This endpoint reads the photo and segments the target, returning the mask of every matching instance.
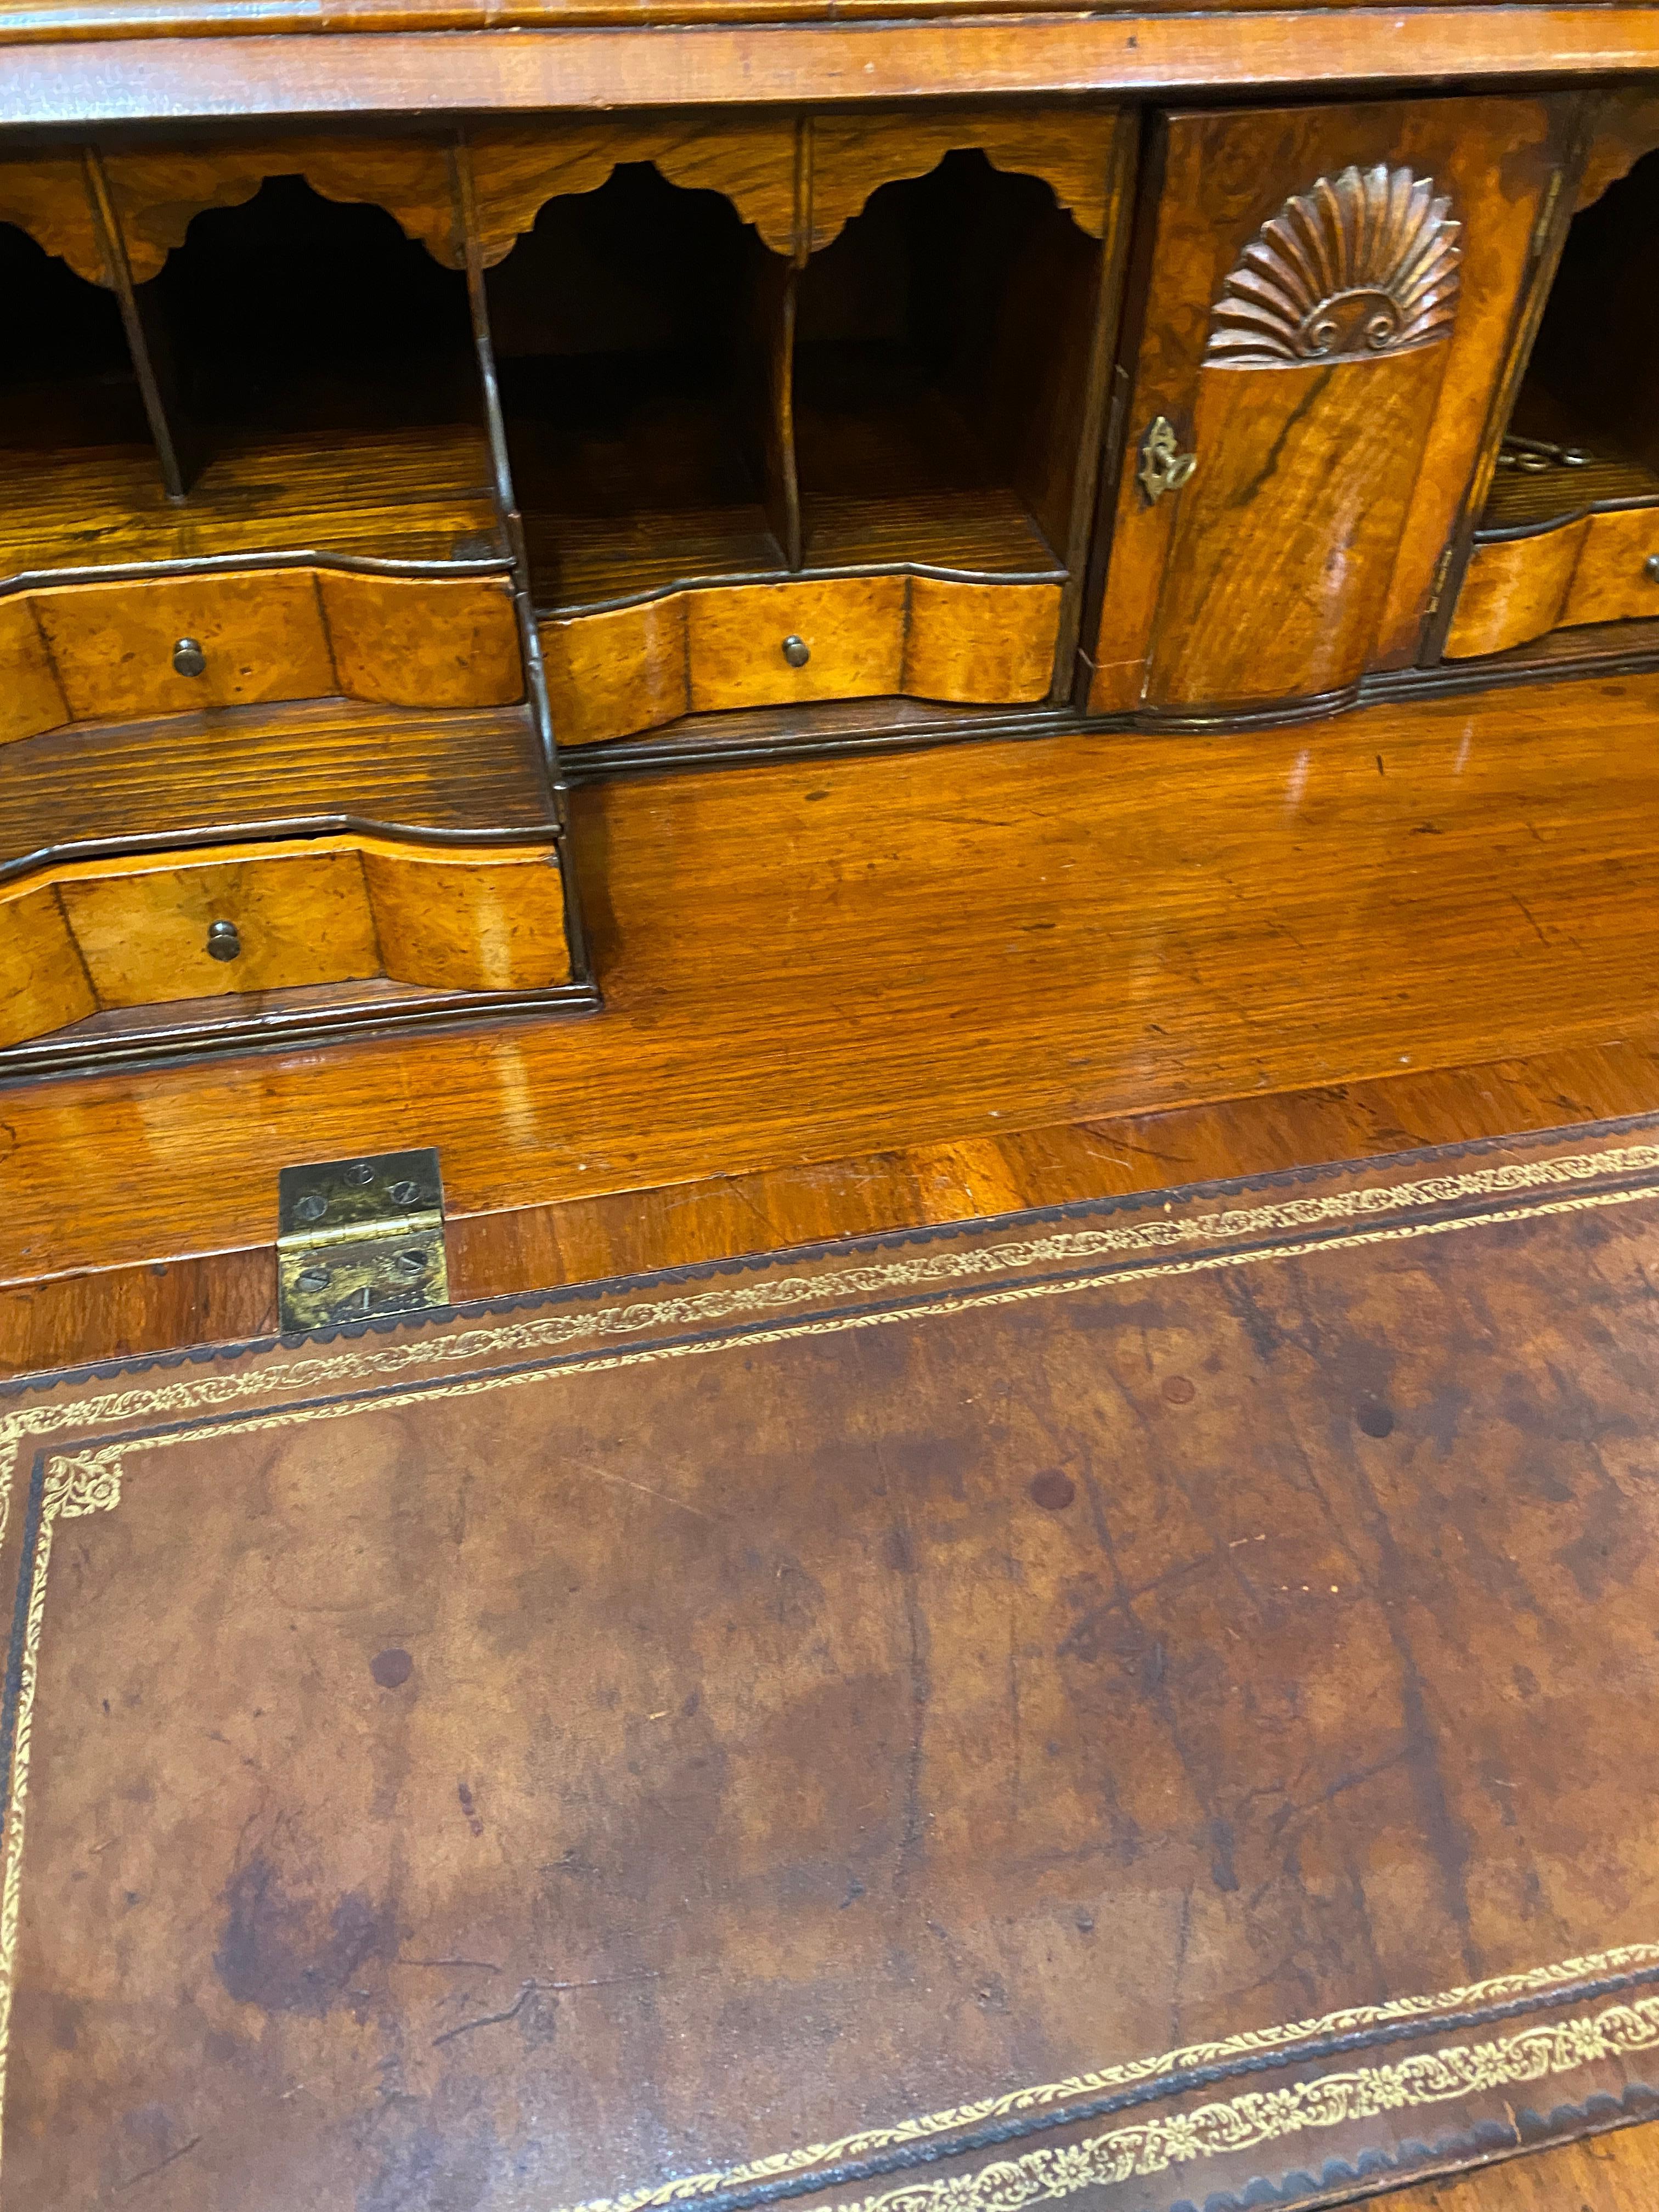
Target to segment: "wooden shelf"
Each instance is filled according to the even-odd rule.
[[[228,443],[206,466],[185,501],[169,501],[149,447],[104,447],[70,453],[13,451],[0,456],[0,576],[54,569],[307,551],[347,558],[431,562],[507,556],[490,492],[489,454],[482,432],[465,426],[263,441],[250,437]]]
[[[0,748],[0,874],[40,852],[122,842],[156,848],[235,830],[349,817],[365,824],[484,838],[496,832],[550,833],[555,819],[527,711],[522,706],[438,714],[322,700],[282,707],[233,708],[117,726],[71,726]]]

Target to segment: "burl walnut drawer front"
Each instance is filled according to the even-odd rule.
[[[200,854],[72,865],[0,895],[0,1046],[12,1044],[101,1011],[384,977],[440,990],[538,990],[569,981],[559,860],[549,848],[427,848],[360,835],[300,842],[210,848]]]
[[[702,712],[889,695],[902,689],[907,589],[902,575],[702,590],[687,596],[688,661],[690,711]]]
[[[1559,617],[1560,626],[1571,627],[1659,615],[1659,510],[1640,508],[1592,515]]]
[[[49,587],[0,599],[0,743],[82,720],[129,720],[196,710],[343,696],[372,703],[446,709],[510,704],[523,696],[521,659],[511,593],[500,578],[413,579],[297,568]]]
[[[647,729],[688,714],[898,695],[956,703],[1030,704],[1046,698],[1051,684],[1062,596],[1058,584],[982,583],[918,576],[884,575],[683,591],[631,607],[544,622],[542,631],[556,728],[562,744],[579,744]]]
[[[299,848],[253,858],[201,860],[61,883],[58,894],[99,1006],[114,1007],[367,978],[380,973],[380,954],[357,855],[350,851],[311,852]]]

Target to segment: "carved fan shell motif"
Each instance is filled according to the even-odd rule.
[[[1449,216],[1450,198],[1405,167],[1352,167],[1291,198],[1246,246],[1213,308],[1205,359],[1212,366],[1249,368],[1297,366],[1311,362],[1372,359],[1443,340],[1451,331],[1460,288],[1461,225]]]

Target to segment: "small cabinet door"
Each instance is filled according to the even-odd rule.
[[[1564,101],[1459,98],[1304,109],[1170,114],[1158,124],[1152,149],[1152,193],[1120,380],[1123,453],[1087,696],[1091,710],[1176,716],[1343,694],[1369,668],[1413,660],[1436,572],[1474,465],[1567,116]]]

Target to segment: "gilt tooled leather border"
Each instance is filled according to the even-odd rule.
[[[167,1443],[217,1431],[243,1433],[713,1350],[738,1341],[780,1341],[1177,1273],[1634,1202],[1659,1191],[1659,1144],[1572,1147],[1659,1129],[1657,1115],[1500,1139],[841,1243],[444,1310],[420,1328],[357,1324],[297,1341],[341,1349],[261,1369],[243,1363],[277,1340],[89,1368],[48,1378],[53,1386],[169,1372],[170,1381],[70,1401],[40,1396],[0,1413],[0,1529],[20,1449],[34,1441],[19,1589],[9,1639],[0,1753],[8,1785],[0,1906],[0,2098],[11,2011],[35,1670],[56,1522],[118,1507],[128,1460]],[[571,2212],[738,2212],[809,2196],[840,2212],[1019,2212],[1115,2183],[1187,2172],[1211,2157],[1292,2142],[1315,2130],[1544,2081],[1659,2046],[1659,1943],[1567,1960],[1455,1990],[1257,2031],[1080,2076],[574,2208]],[[1587,2132],[1645,2116],[1651,2093],[1627,2082],[1623,2100],[1606,2096],[1419,2143],[1249,2185],[1243,2198],[1205,2197],[1206,2207],[1303,2202],[1503,2154],[1529,2139]],[[1128,2113],[1268,2071],[1519,2023],[1504,2033],[1131,2119]],[[483,1376],[412,1371],[532,1352]],[[1501,1164],[1423,1178],[1403,1171],[1497,1154]],[[1270,1194],[1281,1201],[1201,1214],[1203,1201]],[[507,1327],[438,1333],[433,1323],[510,1316]],[[949,2175],[920,2171],[988,2151],[1005,2154]],[[601,1301],[659,1289],[683,1294],[632,1305]],[[858,1262],[808,1276],[785,1272],[826,1260]],[[289,1400],[256,1410],[250,1401],[270,1385]],[[1121,2124],[1087,2136],[1074,2131],[1109,2117]],[[27,1400],[48,1377],[4,1392]]]
[[[435,1329],[460,1319],[486,1319],[586,1302],[605,1294],[750,1275],[774,1267],[783,1259],[801,1265],[836,1256],[866,1255],[1009,1231],[1023,1224],[1056,1224],[1169,1208],[1231,1194],[1301,1188],[1362,1175],[1382,1175],[1431,1163],[1526,1152],[1659,1128],[1659,1111],[1648,1113],[1267,1171],[1246,1176],[1203,1179],[1151,1189],[843,1238],[834,1238],[659,1269],[469,1301],[410,1314],[337,1323],[303,1334],[275,1334],[96,1361],[0,1379],[0,1403],[44,1389],[188,1367],[209,1367],[303,1344],[325,1345]]]

